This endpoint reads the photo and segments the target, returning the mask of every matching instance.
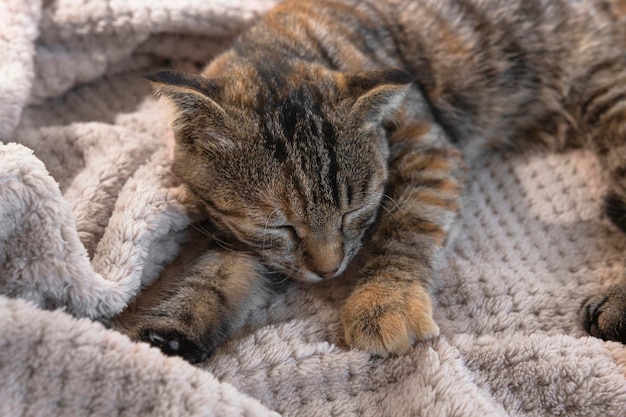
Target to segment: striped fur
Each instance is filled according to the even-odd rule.
[[[236,326],[245,311],[270,296],[267,271],[306,281],[316,281],[341,275],[359,251],[368,254],[357,284],[347,300],[342,317],[347,343],[379,355],[400,354],[414,342],[439,335],[432,317],[431,293],[436,281],[437,265],[458,221],[464,184],[463,155],[468,159],[493,146],[588,146],[597,151],[613,178],[606,208],[618,227],[626,232],[626,1],[562,0],[319,0],[287,2],[278,6],[197,76],[164,70],[150,78],[158,92],[174,103],[177,143],[174,170],[203,201],[209,216],[229,240],[245,248],[246,254],[228,256],[257,259],[259,268],[248,269],[245,286],[237,273],[215,272],[213,254],[204,258],[168,302],[144,321],[143,338],[169,351],[199,361]],[[612,289],[611,295],[598,295],[583,308],[583,322],[594,335],[626,341],[626,291]],[[184,318],[195,317],[192,329]]]

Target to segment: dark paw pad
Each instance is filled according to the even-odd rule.
[[[613,287],[608,290],[600,294],[593,296],[584,302],[581,314],[582,325],[590,335],[606,340],[617,341],[626,344],[626,287]]]
[[[191,363],[198,363],[203,361],[209,356],[210,351],[193,342],[177,331],[167,331],[152,329],[146,329],[141,332],[140,336],[141,340],[150,344],[155,347],[159,348],[162,352],[169,356],[179,356]]]

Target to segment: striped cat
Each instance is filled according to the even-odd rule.
[[[203,361],[249,314],[277,291],[284,277],[307,282],[339,277],[359,252],[365,261],[342,313],[346,344],[381,356],[404,353],[414,341],[435,338],[440,332],[432,316],[432,294],[439,263],[458,223],[465,179],[464,161],[493,146],[586,146],[596,151],[612,179],[605,209],[617,227],[626,233],[626,0],[321,0],[285,2],[277,7],[197,76],[167,70],[150,77],[158,93],[170,100],[176,110],[173,128],[177,141],[174,171],[200,199],[222,237],[240,250],[210,251],[200,258],[168,297],[142,317],[140,339],[194,362]],[[626,342],[626,285],[612,287],[588,300],[581,311],[582,323],[593,336]]]

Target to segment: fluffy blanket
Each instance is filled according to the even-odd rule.
[[[168,119],[139,73],[168,65],[194,71],[228,45],[229,40],[274,4],[274,0],[137,0],[0,0],[0,294],[0,416],[288,416],[624,416],[626,412],[626,347],[588,337],[579,325],[578,310],[584,297],[624,276],[625,239],[602,217],[599,200],[605,186],[596,160],[590,154],[576,150],[563,155],[493,156],[477,162],[461,231],[444,264],[435,315],[443,334],[437,340],[417,345],[405,356],[379,360],[346,347],[338,315],[350,284],[345,280],[314,286],[294,285],[259,311],[207,361],[195,367],[127,337],[111,328],[119,314],[134,315],[127,307],[160,276],[175,275],[176,256],[184,250],[191,222],[186,194],[171,175]]]

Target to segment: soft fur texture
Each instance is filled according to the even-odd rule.
[[[199,199],[220,245],[209,250],[229,253],[205,258],[191,270],[138,325],[137,337],[194,361],[202,360],[241,323],[241,318],[272,297],[274,281],[286,279],[313,282],[354,274],[358,278],[341,314],[347,345],[382,356],[405,354],[412,344],[438,337],[439,329],[432,315],[432,294],[438,283],[438,267],[461,219],[462,195],[468,182],[465,167],[478,155],[489,157],[491,148],[547,148],[553,151],[582,146],[595,152],[608,175],[607,214],[617,227],[626,232],[626,67],[626,1],[498,0],[314,0],[284,2],[269,12],[258,24],[238,37],[230,49],[213,60],[199,75],[165,70],[149,77],[158,93],[173,105],[172,128],[176,141],[172,170]],[[582,324],[593,336],[626,343],[626,281],[591,296],[581,309]],[[246,263],[259,262],[243,279],[236,267],[238,252]]]
[[[268,9],[272,2],[147,2],[65,1],[47,2],[6,0],[0,4],[0,19],[10,23],[0,26],[0,78],[2,130],[0,152],[0,286],[4,295],[29,299],[34,304],[2,297],[0,308],[0,414],[83,416],[134,415],[271,415],[270,409],[285,415],[385,416],[389,415],[468,416],[622,416],[626,405],[626,351],[622,345],[588,337],[579,324],[578,306],[587,297],[625,273],[623,258],[626,240],[601,214],[600,198],[606,187],[594,155],[581,151],[549,156],[509,157],[478,161],[457,243],[447,254],[434,313],[442,334],[437,340],[414,346],[406,356],[380,360],[346,347],[339,316],[350,282],[340,280],[327,285],[295,286],[247,316],[246,325],[200,366],[206,373],[86,319],[77,320],[66,313],[102,319],[115,315],[178,254],[193,207],[170,173],[171,154],[167,148],[168,122],[145,81],[136,76],[136,70],[148,71],[164,65],[163,58],[188,71],[207,61],[257,14]],[[182,254],[192,258],[198,242],[192,239]],[[66,312],[42,310],[65,304]]]

